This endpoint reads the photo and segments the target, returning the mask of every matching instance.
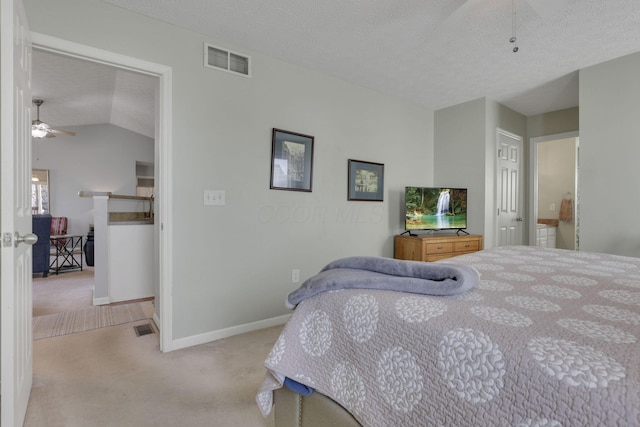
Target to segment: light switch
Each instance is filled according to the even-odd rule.
[[[204,205],[225,205],[225,190],[204,190]]]

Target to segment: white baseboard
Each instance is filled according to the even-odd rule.
[[[99,305],[103,305],[110,304],[111,302],[109,297],[105,297],[97,298],[94,297],[93,300],[93,304],[94,306]]]
[[[231,327],[179,339],[173,340],[171,347],[171,350],[176,350],[202,344],[257,330],[283,324],[287,322],[292,314],[288,314],[272,318]]]
[[[154,311],[153,317],[152,319],[156,326],[157,330],[160,330],[159,324],[160,326],[160,320],[158,316],[156,311]]]

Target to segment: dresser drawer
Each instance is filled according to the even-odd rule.
[[[478,240],[469,240],[471,241],[455,242],[455,252],[462,252],[477,251],[480,249]]]
[[[416,235],[396,235],[394,239],[394,258],[399,259],[431,262],[452,257],[459,255],[472,253],[483,249],[482,235],[466,235],[462,236],[450,235],[424,235],[420,236]]]
[[[426,254],[433,254],[450,253],[454,251],[454,244],[449,242],[445,242],[441,243],[428,243],[425,245],[426,249]]]
[[[443,253],[441,254],[436,254],[428,255],[425,257],[425,261],[430,262],[438,261],[438,260],[450,258],[456,254],[452,253]]]

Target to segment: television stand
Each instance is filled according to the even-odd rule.
[[[442,235],[416,236],[396,235],[394,239],[394,258],[404,260],[427,261],[435,261],[460,255],[476,252],[483,249],[483,240],[482,235],[464,235],[440,234]]]

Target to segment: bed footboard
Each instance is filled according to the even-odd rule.
[[[315,392],[308,396],[303,396],[284,387],[274,391],[274,400],[275,422],[275,427],[333,427],[337,426],[346,427],[360,427],[361,425],[341,406],[331,399],[317,392]]]

